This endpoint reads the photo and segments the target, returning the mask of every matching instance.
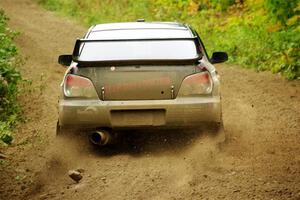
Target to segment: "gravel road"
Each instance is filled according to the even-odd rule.
[[[55,139],[55,128],[57,117],[57,103],[59,92],[59,85],[65,69],[56,63],[57,55],[71,52],[76,38],[82,36],[88,28],[70,20],[45,10],[30,0],[0,0],[0,8],[4,9],[10,18],[10,27],[21,32],[16,42],[26,62],[19,68],[25,78],[32,80],[32,84],[20,99],[27,120],[16,129],[14,146],[3,150],[8,157],[0,167],[0,199],[63,199],[67,200],[82,199],[220,199],[289,199],[300,200],[300,81],[286,81],[282,77],[266,72],[258,73],[249,69],[242,69],[234,66],[222,65],[217,66],[222,78],[223,114],[227,138],[225,143],[218,145],[210,138],[196,131],[177,131],[152,133],[148,131],[128,133],[127,137],[116,147],[96,150],[87,143],[85,137],[80,136],[62,140]],[[68,171],[73,169],[84,169],[82,180],[77,184],[68,177]]]

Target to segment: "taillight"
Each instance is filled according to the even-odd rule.
[[[66,76],[64,84],[64,93],[66,97],[75,97],[92,98],[96,98],[98,97],[93,84],[88,78],[83,77],[76,75],[75,75],[70,74]]]
[[[210,75],[209,72],[203,72],[195,74],[189,76],[184,79],[181,85],[178,96],[189,96],[205,94],[210,94],[212,91],[212,80]]]

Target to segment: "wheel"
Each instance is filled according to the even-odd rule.
[[[57,121],[56,128],[56,136],[58,136],[62,134],[62,129],[60,125],[59,126],[59,121]]]
[[[215,123],[214,123],[210,125],[209,124],[208,131],[210,136],[212,136],[217,143],[223,143],[225,141],[226,137],[224,128],[223,121]]]
[[[56,130],[56,136],[62,136],[67,135],[70,131],[70,130],[62,128],[59,124],[59,121],[57,121]]]

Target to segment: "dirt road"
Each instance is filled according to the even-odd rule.
[[[57,117],[57,103],[60,83],[65,69],[56,64],[57,56],[63,53],[70,53],[76,38],[82,36],[87,29],[69,20],[42,9],[30,0],[0,0],[0,7],[4,9],[11,19],[10,26],[21,33],[16,42],[27,61],[20,69],[24,77],[32,80],[33,84],[21,97],[27,121],[19,126],[15,134],[14,145],[4,151],[9,158],[0,163],[0,199],[73,199],[222,199],[300,199],[300,81],[287,81],[279,76],[266,72],[261,73],[229,66],[218,66],[222,79],[223,108],[224,120],[228,141],[220,146],[216,145],[209,139],[194,132],[150,133],[139,134],[134,132],[116,148],[95,150],[88,145],[84,136],[80,140],[72,138],[68,141],[59,141],[55,139],[55,128]],[[84,168],[83,180],[76,185],[67,175],[68,169]]]

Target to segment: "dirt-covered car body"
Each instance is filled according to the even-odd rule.
[[[61,85],[61,96],[59,102],[59,127],[96,128],[102,127],[109,128],[164,127],[168,128],[177,127],[198,126],[209,123],[221,123],[221,111],[220,84],[219,77],[212,63],[227,61],[227,54],[222,52],[215,52],[210,60],[198,35],[192,28],[185,24],[175,23],[133,22],[135,23],[124,23],[102,24],[91,27],[83,39],[77,40],[74,48],[73,55],[63,55],[59,57],[59,64],[69,65]]]

